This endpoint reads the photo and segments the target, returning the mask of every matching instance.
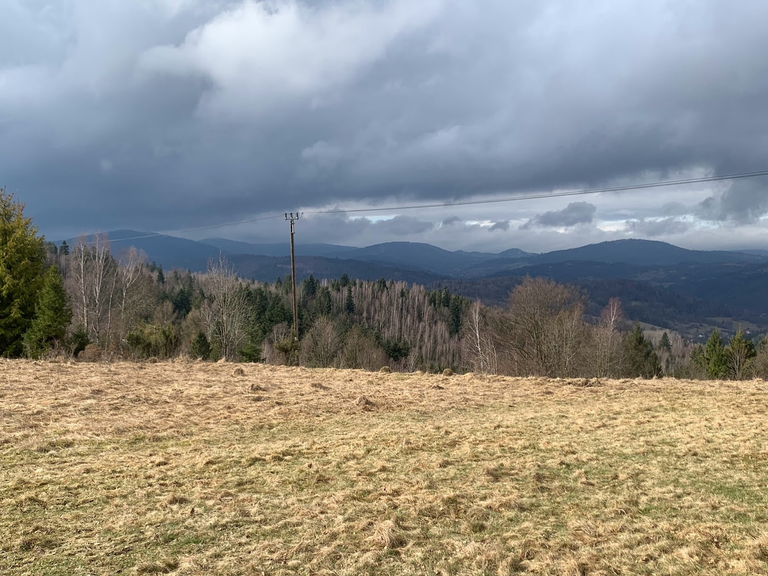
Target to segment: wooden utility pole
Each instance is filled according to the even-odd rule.
[[[293,318],[293,341],[298,342],[299,333],[298,330],[298,317],[297,306],[296,283],[295,258],[294,241],[295,225],[295,221],[300,218],[300,212],[292,213],[285,213],[285,219],[290,222],[290,237],[291,257],[292,279],[292,296]]]

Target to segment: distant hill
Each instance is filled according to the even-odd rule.
[[[220,248],[229,254],[243,254],[273,256],[278,257],[290,255],[290,243],[250,243],[218,238],[210,238],[202,241],[203,243]],[[314,243],[306,244],[300,242],[295,245],[295,255],[330,257],[340,257],[344,254],[357,249],[354,247],[320,243]]]
[[[220,248],[199,242],[167,235],[157,235],[156,233],[131,230],[116,230],[107,233],[113,254],[118,255],[122,249],[126,249],[133,246],[147,253],[148,261],[160,264],[167,270],[174,268],[189,269],[193,271],[199,271],[206,270],[209,259],[217,259],[222,252]],[[77,239],[68,239],[67,243],[73,246]]]
[[[314,256],[296,256],[296,268],[297,282],[313,274],[318,279],[332,279],[339,278],[346,273],[349,277],[364,280],[376,280],[382,278],[420,284],[429,284],[437,281],[442,277],[424,271],[410,270],[374,263],[348,259],[326,258]],[[273,282],[278,278],[283,278],[291,274],[290,257],[273,257],[240,254],[228,257],[241,277],[264,282]]]
[[[345,254],[344,257],[365,261],[382,263],[395,266],[428,271],[432,273],[444,276],[453,276],[461,273],[463,269],[474,264],[498,258],[498,254],[459,251],[453,252],[424,243],[402,242],[392,242],[379,244],[357,249]]]
[[[634,239],[627,239],[589,245],[572,249],[549,252],[530,259],[531,263],[541,264],[545,263],[575,261],[585,261],[611,263],[622,263],[640,266],[667,266],[685,263],[704,263],[757,262],[764,261],[765,257],[759,255],[740,252],[718,251],[701,251],[684,249],[664,242]]]
[[[738,251],[747,254],[755,255],[760,256],[767,258],[768,258],[768,250],[754,249],[750,249],[752,250],[742,250]]]

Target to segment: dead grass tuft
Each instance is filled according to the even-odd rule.
[[[175,494],[169,496],[166,502],[167,504],[172,506],[175,505],[186,504],[190,502],[189,498]]]
[[[387,549],[398,549],[406,546],[408,542],[405,532],[392,520],[388,520],[375,526],[373,539],[378,544]]]
[[[139,564],[136,568],[136,574],[168,574],[176,570],[179,566],[179,562],[176,560],[164,560],[159,562],[152,562]]]
[[[371,411],[376,408],[376,404],[374,403],[364,396],[359,396],[355,401],[355,406],[359,409],[366,411]]]

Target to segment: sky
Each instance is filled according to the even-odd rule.
[[[190,238],[221,237],[258,242],[284,242],[289,230],[283,218],[260,219],[292,210],[305,213],[297,225],[297,240],[362,246],[387,241],[425,241],[449,249],[500,251],[514,247],[539,252],[622,238],[649,238],[692,248],[768,248],[768,177],[625,192],[454,207],[321,214],[317,211],[446,203],[768,170],[768,3],[763,0],[418,0],[0,0],[0,183],[19,198],[41,232],[51,239],[107,230],[161,231]]]

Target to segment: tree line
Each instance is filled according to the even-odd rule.
[[[403,371],[472,371],[490,374],[562,377],[650,377],[666,375],[694,378],[742,378],[768,375],[768,351],[763,343],[756,345],[740,331],[727,342],[715,331],[705,346],[694,346],[675,335],[665,334],[653,343],[638,325],[626,321],[619,301],[613,298],[597,318],[586,315],[586,295],[578,289],[541,278],[527,278],[512,290],[505,308],[489,308],[442,288],[437,290],[390,280],[362,281],[347,277],[323,280],[309,276],[298,287],[299,339],[293,339],[290,276],[266,284],[239,278],[224,257],[210,262],[207,272],[165,271],[134,247],[115,251],[105,235],[79,238],[72,246],[47,243],[23,212],[23,206],[4,190],[0,192],[0,356],[39,358],[62,354],[83,360],[172,358],[181,355],[208,361],[225,360],[376,370],[384,366]]]

